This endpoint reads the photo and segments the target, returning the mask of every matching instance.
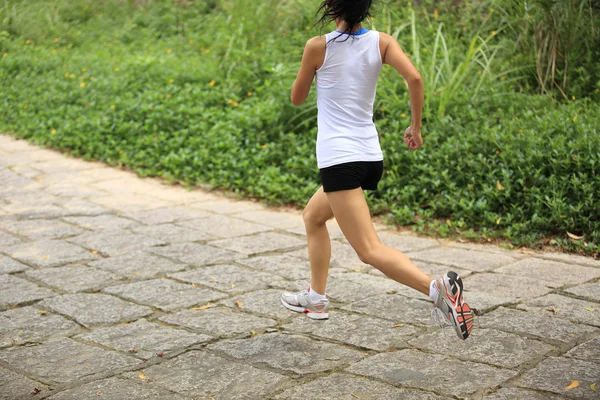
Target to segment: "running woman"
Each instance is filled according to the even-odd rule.
[[[312,38],[306,43],[300,68],[291,91],[291,102],[297,106],[303,104],[316,77],[318,116],[318,131],[316,153],[322,186],[316,192],[305,207],[303,214],[307,236],[311,273],[311,284],[306,283],[305,290],[295,293],[282,293],[281,300],[284,306],[293,311],[305,313],[310,319],[329,319],[329,302],[325,294],[332,246],[325,222],[335,217],[344,235],[362,261],[375,267],[392,279],[428,295],[434,301],[433,318],[453,326],[458,336],[464,340],[470,335],[473,323],[472,312],[463,299],[463,282],[455,272],[447,272],[443,277],[433,280],[412,263],[406,255],[382,243],[373,226],[363,190],[375,190],[383,172],[383,156],[373,118],[373,107],[378,77],[384,63],[393,67],[407,81],[412,113],[412,124],[405,130],[404,141],[410,150],[416,150],[422,146],[421,125],[424,92],[421,76],[393,37],[385,33],[365,29],[361,24],[370,14],[372,0],[324,0],[319,7],[322,23],[335,22],[336,30],[325,35]]]

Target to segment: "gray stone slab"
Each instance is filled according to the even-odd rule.
[[[253,223],[236,218],[219,215],[182,222],[178,222],[177,225],[178,225],[203,232],[209,232],[213,235],[222,238],[229,238],[253,234],[261,232],[265,232],[274,229],[267,226]]]
[[[182,207],[170,207],[168,208],[163,208],[127,214],[124,216],[138,221],[146,225],[156,225],[175,222],[178,221],[183,221],[207,217],[211,216],[211,214],[200,210]]]
[[[271,393],[281,389],[288,382],[288,378],[283,375],[230,361],[203,351],[191,351],[180,356],[157,365],[152,366],[141,371],[148,380],[155,384],[175,392],[181,393],[186,399],[244,400],[251,399],[265,399]],[[138,372],[125,374],[137,380]]]
[[[597,337],[580,345],[570,350],[565,356],[575,358],[581,359],[598,363],[600,363],[600,337]]]
[[[229,215],[242,212],[262,210],[266,209],[261,203],[249,201],[240,201],[232,200],[220,197],[209,200],[200,200],[200,202],[194,202],[189,206],[219,214]]]
[[[47,308],[56,312],[70,317],[86,327],[111,324],[135,320],[150,315],[152,311],[149,307],[141,306],[124,301],[115,297],[104,294],[68,294],[43,301],[40,306]]]
[[[191,307],[195,305],[203,305],[209,302],[215,302],[228,296],[213,290],[201,288],[163,278],[159,279],[138,282],[105,288],[104,292],[116,295],[139,304],[148,305],[163,311],[172,311],[178,309]]]
[[[248,312],[269,318],[282,321],[286,321],[299,315],[298,313],[292,312],[281,305],[281,295],[284,291],[280,289],[268,289],[264,290],[260,290],[242,295],[235,296],[219,302],[227,307],[240,309],[245,312]]]
[[[326,291],[331,300],[342,303],[350,303],[380,294],[389,293],[394,293],[402,289],[402,285],[388,278],[381,277],[360,273],[349,273],[330,278]]]
[[[76,337],[89,342],[93,342],[117,350],[135,355],[144,359],[149,359],[153,357],[158,357],[157,353],[162,352],[164,356],[176,351],[182,350],[193,345],[208,341],[213,338],[203,334],[193,333],[183,330],[164,326],[141,319],[126,325],[120,325],[98,329],[90,333],[79,335]]]
[[[11,366],[26,371],[41,378],[60,383],[75,382],[85,376],[110,371],[114,371],[122,368],[139,364],[140,360],[113,352],[86,345],[66,338],[54,339],[42,345],[31,347],[19,347],[7,349],[0,351],[0,360]]]
[[[293,236],[272,232],[265,232],[254,235],[238,237],[237,238],[225,239],[209,242],[210,245],[248,255],[267,252],[292,249],[306,244],[306,240],[301,240]]]
[[[173,262],[163,257],[148,253],[140,252],[134,252],[126,255],[107,258],[89,263],[89,265],[95,267],[109,271],[132,280],[149,279],[164,276],[168,273],[180,271],[187,267],[185,264]]]
[[[235,214],[235,217],[279,229],[286,229],[293,228],[303,223],[303,219],[301,215],[290,212],[280,212],[268,210],[262,210],[260,211],[249,211]]]
[[[185,327],[201,333],[216,337],[230,337],[242,334],[250,335],[251,331],[257,332],[276,325],[276,321],[269,319],[255,316],[245,313],[233,311],[232,309],[224,307],[210,307],[203,309],[199,309],[205,307],[199,307],[195,309],[181,311],[175,314],[170,314],[160,318],[161,321],[170,324]]]
[[[467,341],[456,340],[454,329],[449,327],[442,330],[431,332],[410,341],[409,344],[418,348],[427,350],[434,353],[443,354],[465,360],[491,364],[506,368],[515,369],[521,366],[531,365],[541,360],[547,353],[559,350],[551,345],[505,332],[487,329],[477,329],[477,324]]]
[[[408,347],[407,341],[422,333],[423,330],[410,325],[396,324],[390,321],[360,315],[348,314],[340,311],[330,313],[330,319],[323,321],[315,321],[305,317],[296,318],[289,324],[282,327],[287,330],[307,334],[336,341],[342,344],[348,344],[372,350],[385,351]]]
[[[103,207],[115,210],[124,213],[133,213],[148,210],[166,207],[171,205],[170,202],[158,199],[153,197],[130,193],[124,193],[90,198],[91,201]]]
[[[5,232],[0,231],[0,249],[3,247],[7,247],[21,242],[21,240],[17,237]]]
[[[22,345],[28,343],[40,342],[49,338],[59,336],[69,336],[78,332],[80,327],[77,324],[62,317],[48,312],[36,307],[29,306],[5,311],[0,314],[0,348],[16,345]]]
[[[566,344],[571,346],[586,339],[586,338],[594,335],[600,333],[598,329],[588,326],[575,324],[563,318],[555,317],[549,312],[542,314],[511,309],[501,307],[493,311],[478,318],[476,322],[480,328],[498,329],[507,332],[544,340],[551,340],[560,343]]]
[[[471,308],[475,313],[476,315],[480,315],[493,309],[497,308],[499,306],[505,306],[513,304],[518,301],[514,298],[502,297],[498,297],[488,294],[484,292],[468,292],[464,291],[464,299]]]
[[[77,184],[70,182],[66,183],[50,185],[47,187],[47,191],[55,195],[67,198],[85,198],[94,196],[98,196],[107,195],[108,193],[100,189],[95,188],[84,184]]]
[[[409,298],[394,294],[383,294],[379,295],[374,295],[342,307],[343,310],[355,312],[375,317],[387,319],[396,323],[404,323],[426,325],[433,325],[431,311],[433,307],[433,302]]]
[[[0,400],[9,400],[33,398],[32,391],[36,388],[40,390],[40,394],[45,395],[48,389],[45,385],[13,372],[0,366]]]
[[[170,224],[161,224],[163,225],[143,226],[133,229],[133,232],[158,239],[164,240],[169,243],[176,243],[214,240],[215,236],[207,232],[204,232]]]
[[[68,293],[74,293],[91,290],[98,290],[107,285],[117,283],[121,278],[114,274],[103,270],[91,267],[77,265],[75,266],[68,266],[26,271],[26,275],[33,279],[44,283],[44,284]]]
[[[29,218],[30,219],[39,219],[44,218],[49,219],[58,218],[69,215],[71,213],[66,209],[55,205],[49,204],[15,203],[4,207],[4,211],[8,212],[8,214],[21,219]]]
[[[514,382],[515,385],[526,388],[543,390],[556,393],[562,396],[566,396],[576,399],[598,399],[598,391],[593,391],[589,385],[600,382],[600,369],[597,364],[586,361],[569,358],[557,357],[552,357],[543,361],[535,368],[529,371]],[[578,381],[579,385],[571,389],[566,389],[570,384],[574,380]]]
[[[95,168],[97,164],[73,158],[59,157],[61,158],[55,158],[51,160],[35,163],[29,166],[42,172],[49,173],[71,171],[77,171],[87,169]]]
[[[207,346],[210,350],[224,353],[234,358],[243,360],[247,363],[260,365],[265,364],[272,368],[299,374],[308,374],[343,368],[351,363],[359,361],[364,357],[362,353],[339,345],[313,340],[303,336],[274,333],[257,336],[251,339],[231,340],[223,341]]]
[[[116,229],[107,229],[98,231],[86,233],[69,239],[70,242],[78,244],[88,249],[97,251],[112,256],[125,254],[150,248],[152,246],[164,245],[165,242],[157,239],[131,233],[127,231]]]
[[[95,400],[104,399],[145,400],[184,400],[185,398],[179,395],[148,383],[139,383],[131,379],[120,379],[112,376],[112,378],[91,382],[81,386],[63,391],[50,397],[49,400]]]
[[[591,280],[600,277],[600,269],[539,259],[535,258],[527,258],[510,265],[497,269],[496,272],[512,275],[523,276],[543,281],[549,286],[555,288],[561,287],[567,285],[574,285],[583,283]]]
[[[261,256],[238,260],[237,263],[259,270],[269,273],[275,274],[291,280],[309,279],[311,275],[310,270],[310,264],[308,261],[286,255],[272,255],[268,256]]]
[[[58,294],[46,288],[40,287],[26,280],[10,275],[0,275],[0,310],[15,306],[32,302],[49,297],[55,296]]]
[[[600,260],[589,257],[580,256],[572,254],[566,253],[547,252],[545,253],[536,253],[535,257],[547,259],[567,263],[572,264],[576,264],[593,267],[600,268]]]
[[[441,247],[437,248],[407,253],[410,258],[414,258],[418,260],[453,266],[475,271],[488,271],[510,263],[514,262],[515,258],[507,255],[464,249],[453,247]]]
[[[573,287],[565,290],[565,292],[569,293],[599,302],[600,302],[600,281],[593,283],[589,283]]]
[[[534,299],[518,305],[517,308],[542,314],[550,314],[554,315],[558,318],[569,320],[576,323],[596,326],[600,328],[600,305],[596,303],[571,298],[566,296],[562,296],[554,294],[548,294],[548,295]]]
[[[496,392],[484,397],[485,400],[559,400],[563,397],[556,396],[546,393],[541,393],[530,390],[521,389],[521,388],[508,387],[504,387]]]
[[[348,371],[357,374],[372,377],[396,385],[434,391],[438,393],[442,393],[459,397],[463,397],[482,390],[495,387],[516,376],[516,371],[501,369],[483,364],[466,361],[462,361],[442,355],[427,354],[416,350],[406,349],[395,352],[379,354],[364,360],[351,366]]]
[[[213,247],[211,246],[192,243],[182,243],[165,246],[152,248],[150,251],[168,258],[192,265],[200,266],[233,261],[241,258],[245,258],[246,256],[242,254]]]
[[[68,217],[64,217],[64,220],[72,224],[91,230],[116,229],[121,229],[132,228],[140,225],[138,222],[125,218],[114,215],[100,215],[96,216]]]
[[[347,400],[366,399],[389,400],[442,400],[443,398],[430,393],[408,389],[399,389],[390,385],[351,375],[335,373],[326,377],[317,379],[308,383],[288,389],[282,393],[274,397],[275,400],[295,400],[299,399],[322,400]]]
[[[209,287],[229,293],[237,293],[265,289],[271,286],[281,287],[286,285],[286,281],[281,277],[236,266],[230,265],[215,265],[217,266],[205,267],[187,271],[169,274],[170,277],[183,281]]]
[[[49,220],[38,219],[34,220],[24,220],[0,222],[0,226],[18,235],[26,237],[33,240],[48,239],[57,239],[80,234],[84,232],[82,229],[58,220]]]
[[[29,268],[29,267],[6,256],[0,255],[0,274],[6,274],[16,272],[20,272],[25,270]]]
[[[43,240],[41,241],[25,243],[12,246],[4,250],[8,254],[12,257],[24,263],[37,267],[52,267],[75,262],[92,261],[100,257],[76,245],[60,240]]]
[[[403,234],[398,234],[388,231],[378,232],[378,235],[381,241],[388,246],[396,249],[404,253],[439,246],[439,243],[435,240],[428,238],[424,238]]]
[[[60,203],[62,207],[67,211],[68,215],[86,215],[91,216],[95,215],[108,214],[113,212],[106,208],[100,206],[92,202],[80,199],[66,199]]]

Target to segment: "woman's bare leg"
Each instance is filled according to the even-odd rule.
[[[320,187],[310,200],[304,210],[303,215],[308,243],[309,258],[311,267],[311,289],[320,295],[325,295],[326,285],[331,255],[331,246],[329,234],[325,223],[334,216],[322,187]]]
[[[329,205],[343,233],[362,261],[378,269],[390,278],[415,289],[428,296],[431,279],[410,261],[408,257],[401,252],[382,243],[378,237],[372,223],[370,213],[361,188],[349,190],[330,192],[326,193]]]

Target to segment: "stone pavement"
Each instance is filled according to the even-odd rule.
[[[251,201],[238,201],[200,190],[187,190],[94,163],[72,158],[0,135],[0,399],[288,399],[560,399],[600,399],[600,261],[565,254],[510,251],[495,247],[437,241],[398,233],[378,227],[382,241],[406,253],[427,273],[436,277],[451,268],[463,276],[469,302],[478,314],[471,339],[460,342],[453,331],[432,326],[427,298],[382,276],[378,271],[360,262],[333,221],[330,226],[333,239],[332,269],[328,290],[334,307],[329,321],[313,321],[284,309],[277,298],[283,289],[295,289],[294,280],[310,277],[301,213],[294,211],[276,211]]]

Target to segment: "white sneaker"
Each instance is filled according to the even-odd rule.
[[[296,285],[300,287],[306,287],[307,289],[299,292],[293,293],[286,292],[281,295],[281,303],[288,309],[297,312],[306,314],[310,319],[323,320],[328,319],[329,301],[326,299],[313,304],[309,298],[308,293],[310,289],[310,285],[305,281],[296,281]]]

